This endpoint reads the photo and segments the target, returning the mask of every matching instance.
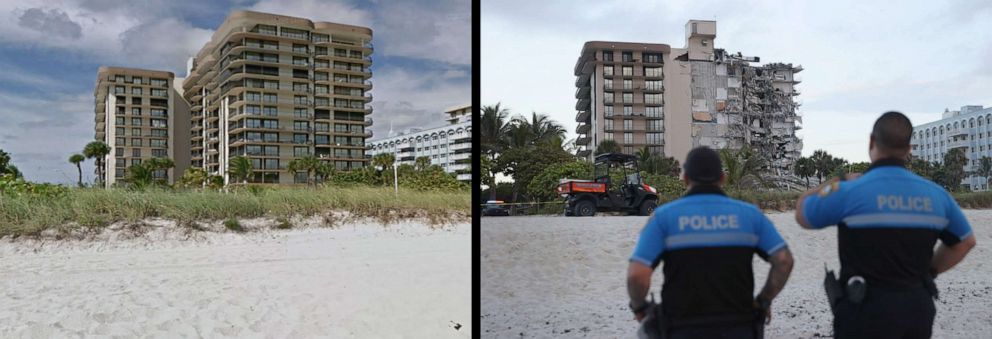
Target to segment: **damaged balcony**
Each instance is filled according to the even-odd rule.
[[[588,123],[589,121],[590,115],[588,111],[586,110],[581,110],[577,113],[576,118],[576,122],[580,123],[584,122]]]

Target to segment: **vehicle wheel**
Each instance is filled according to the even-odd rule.
[[[640,215],[643,216],[649,216],[657,206],[655,200],[646,200],[641,204],[640,211]]]
[[[596,208],[593,202],[588,200],[584,200],[579,202],[575,206],[574,211],[577,216],[594,216],[596,213]]]

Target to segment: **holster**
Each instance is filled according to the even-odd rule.
[[[935,283],[935,280],[933,276],[928,274],[924,279],[923,285],[931,295],[935,299],[939,299],[939,291]]]
[[[669,328],[669,323],[667,318],[665,317],[659,304],[654,304],[645,311],[645,315],[637,332],[638,339],[666,339]]]
[[[824,279],[824,287],[830,308],[832,314],[836,314],[835,311],[837,305],[844,296],[843,289],[841,284],[833,271],[829,270],[828,271],[825,266],[826,275]]]

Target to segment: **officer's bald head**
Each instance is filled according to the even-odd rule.
[[[897,157],[901,158],[907,156],[910,149],[910,141],[913,131],[913,127],[910,121],[906,116],[899,112],[890,111],[885,113],[876,120],[872,131],[871,138],[875,147],[880,152],[879,156]]]

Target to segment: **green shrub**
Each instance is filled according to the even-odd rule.
[[[237,219],[231,218],[229,219],[228,219],[223,223],[226,229],[236,232],[241,232],[245,231],[245,230],[241,224],[239,223]]]
[[[277,224],[275,228],[282,229],[288,229],[292,228],[292,225],[288,219],[284,217],[281,217],[276,219]]]

